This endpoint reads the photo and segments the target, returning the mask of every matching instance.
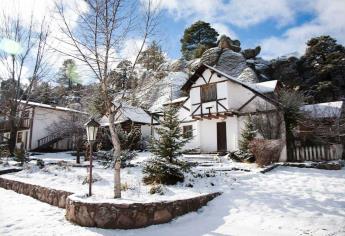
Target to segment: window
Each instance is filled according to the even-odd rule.
[[[30,114],[30,111],[28,110],[24,111],[23,112],[23,116],[21,116],[25,119],[29,118]]]
[[[193,129],[192,125],[186,125],[188,126],[183,126],[183,137],[185,138],[189,138],[193,136]]]
[[[201,102],[206,102],[215,101],[217,98],[217,88],[215,82],[214,84],[210,84],[201,86]]]
[[[22,132],[18,132],[17,137],[17,143],[21,143],[23,140],[22,141],[23,136],[23,133]]]

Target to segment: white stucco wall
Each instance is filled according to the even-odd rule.
[[[149,125],[141,125],[141,134],[142,138],[149,138],[151,135],[151,126]]]
[[[239,134],[238,129],[238,121],[236,116],[232,116],[225,119],[219,119],[205,120],[199,121],[200,129],[199,133],[200,135],[200,148],[201,152],[217,152],[217,122],[226,122],[226,135],[227,147],[227,151],[235,151],[238,147]]]
[[[53,127],[53,122],[59,122],[62,118],[66,119],[70,116],[70,112],[56,110],[39,107],[35,107],[33,125],[32,129],[34,130],[32,132],[31,149],[33,149],[37,148],[38,144],[38,140],[49,135],[50,134],[49,129]],[[58,149],[67,149],[67,141],[62,140],[57,144],[54,146]]]

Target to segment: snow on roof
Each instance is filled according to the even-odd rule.
[[[167,102],[162,105],[167,105],[172,104],[184,102],[189,98],[185,96],[186,97],[181,97]]]
[[[276,80],[270,80],[272,81],[260,82],[262,83],[248,84],[248,85],[252,88],[259,92],[264,94],[266,93],[270,93],[275,91],[278,81]]]
[[[151,116],[141,108],[128,105],[129,104],[124,104],[121,109],[120,109],[123,115],[129,119],[134,122],[150,124],[151,122]]]
[[[58,110],[72,112],[87,114],[87,113],[77,110],[65,107],[63,107],[51,105],[41,103],[26,101],[21,100],[23,101],[19,101],[24,104],[26,103],[31,106],[35,106],[44,108]]]
[[[121,108],[119,109],[122,115],[115,123],[120,123],[127,120],[130,120],[134,122],[140,123],[151,124],[151,117],[144,109],[130,105],[124,102],[118,103],[120,102],[113,101],[114,106],[116,107],[120,105],[121,103]],[[104,125],[107,122],[103,122]]]
[[[321,103],[315,104],[305,105],[301,107],[301,111],[308,113],[312,118],[327,118],[340,117],[342,112],[343,105],[343,101],[334,101],[336,102]]]

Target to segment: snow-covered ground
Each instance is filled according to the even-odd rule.
[[[147,152],[137,154],[139,155],[131,162],[139,166],[129,168],[129,167],[122,169],[121,174],[121,183],[127,190],[122,192],[122,199],[113,199],[113,189],[114,171],[110,168],[105,169],[94,161],[95,166],[93,169],[93,177],[101,179],[92,185],[93,192],[93,196],[89,198],[84,198],[84,201],[93,202],[95,201],[125,203],[123,202],[149,202],[167,200],[183,199],[193,197],[207,193],[221,191],[223,185],[230,185],[235,180],[232,178],[223,178],[230,175],[226,172],[213,171],[211,167],[194,168],[192,174],[186,175],[185,182],[172,186],[166,186],[164,195],[156,194],[149,194],[150,186],[144,185],[142,181],[143,176],[142,171],[142,165],[143,161],[149,158],[151,154]],[[88,169],[84,167],[74,167],[70,165],[68,167],[56,165],[47,165],[41,170],[35,165],[35,161],[31,161],[28,166],[23,171],[10,174],[2,175],[2,177],[19,181],[71,192],[81,195],[85,195],[88,191],[88,184],[82,182],[88,174]],[[74,163],[73,158],[67,153],[49,153],[32,157],[33,158],[39,158],[46,162],[57,162],[61,160],[66,160],[69,164]],[[222,164],[218,163],[216,167],[223,166],[230,166],[226,163]],[[186,187],[187,183],[193,185],[194,188]]]
[[[204,188],[222,190],[224,194],[212,201],[198,212],[187,214],[167,224],[152,226],[143,229],[131,230],[110,230],[80,227],[71,224],[64,219],[64,211],[33,199],[7,190],[0,189],[0,235],[125,235],[148,235],[152,236],[165,235],[182,235],[195,236],[206,235],[210,236],[227,235],[305,235],[335,235],[340,236],[345,235],[345,169],[335,171],[287,167],[279,167],[263,175],[257,172],[243,172],[239,171],[221,172],[214,177],[202,178],[196,188],[202,189],[201,183],[208,184],[212,182],[215,186],[208,185]]]

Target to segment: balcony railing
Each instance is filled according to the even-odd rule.
[[[31,123],[31,119],[29,118],[24,118],[26,119],[22,119],[18,127],[19,130],[23,129],[27,129],[30,128]],[[6,120],[8,121],[0,121],[0,131],[4,132],[9,131],[10,131],[11,125],[10,121]]]

